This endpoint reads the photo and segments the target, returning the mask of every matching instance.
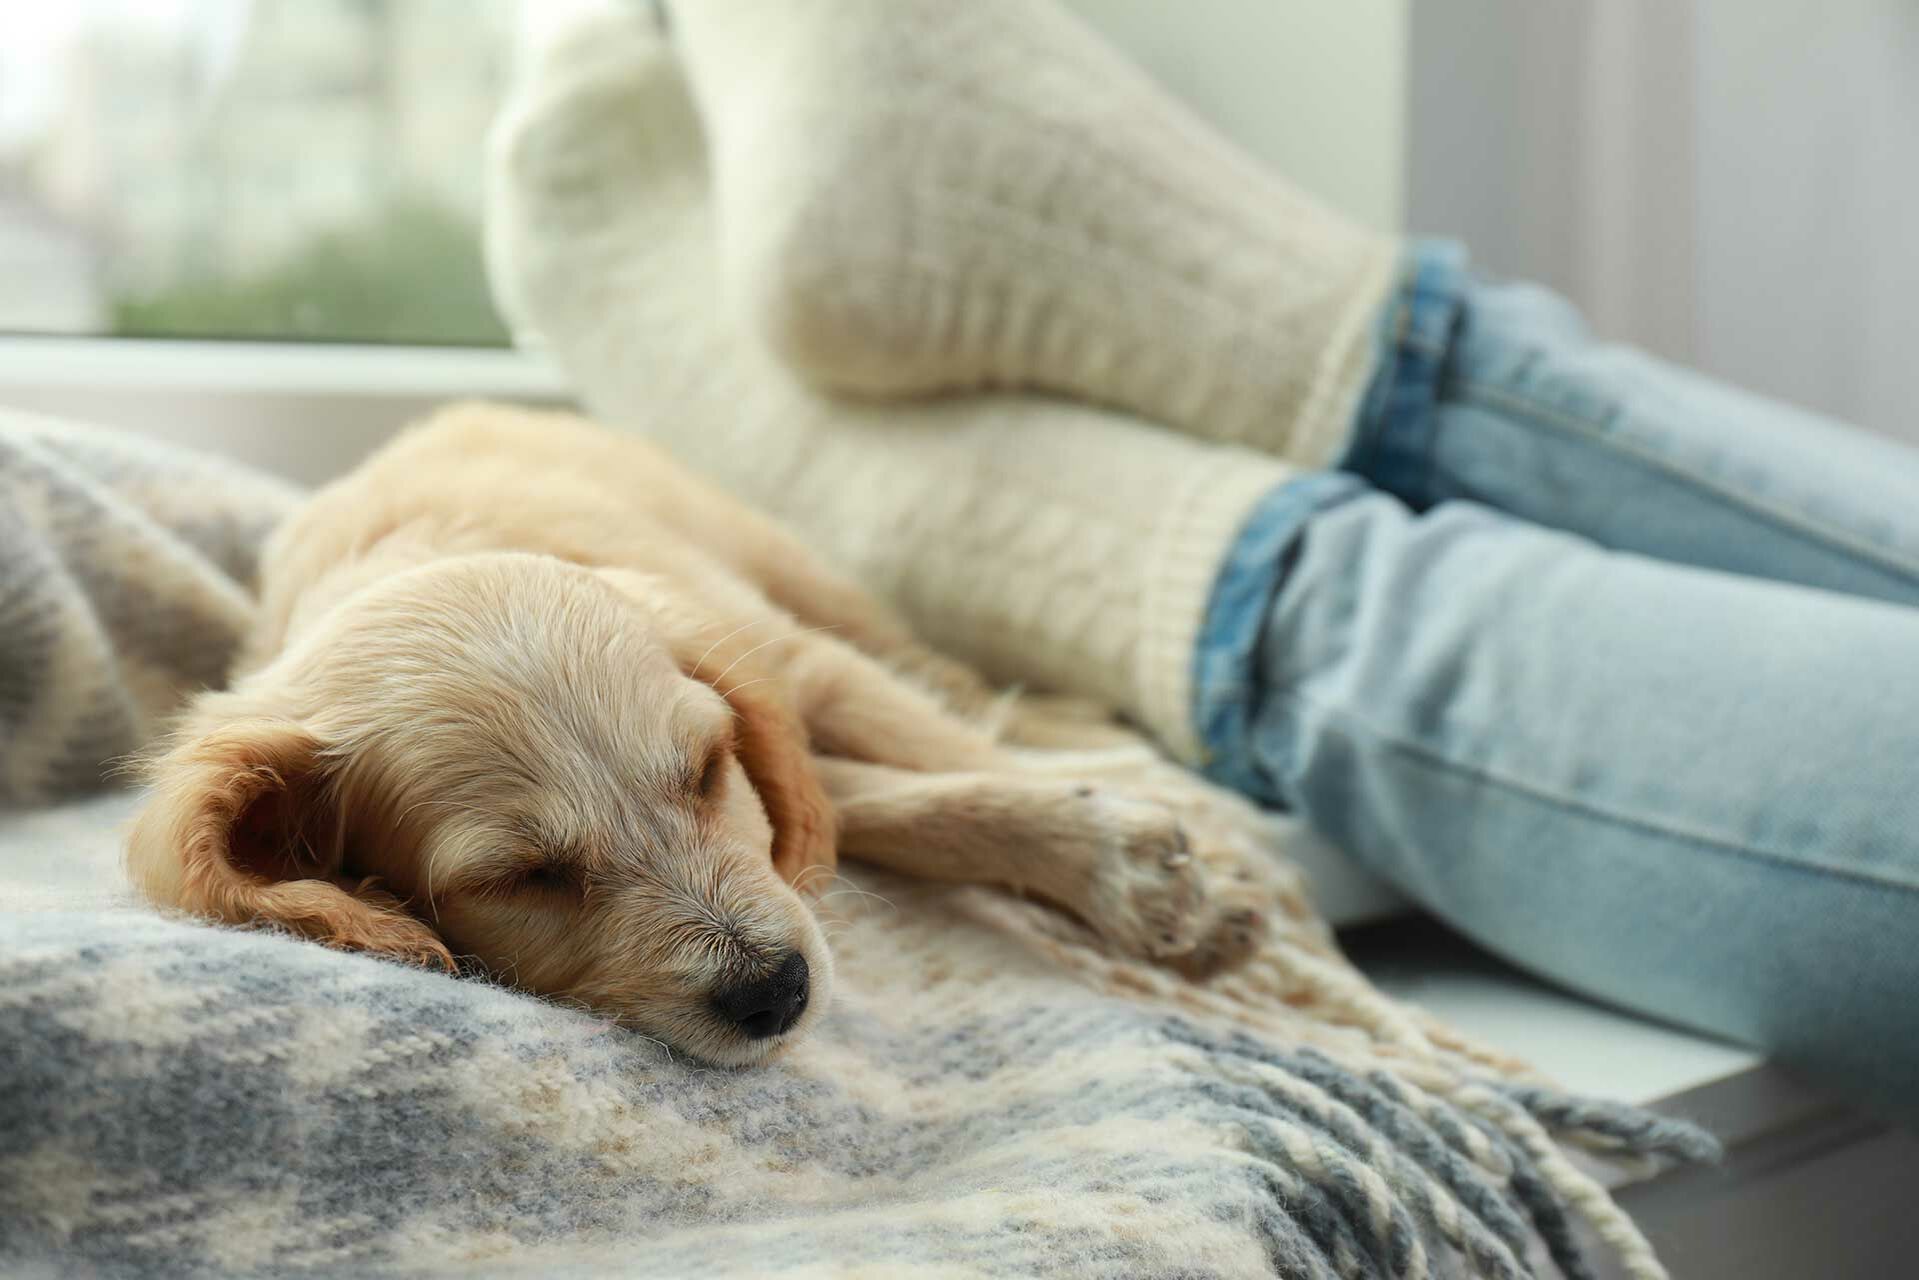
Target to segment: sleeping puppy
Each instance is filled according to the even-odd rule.
[[[130,872],[152,899],[226,922],[273,924],[330,944],[452,969],[455,954],[526,990],[579,1002],[706,1061],[737,1066],[763,1060],[806,1034],[829,1002],[832,961],[806,896],[827,884],[840,851],[926,877],[1015,887],[1073,912],[1117,947],[1201,974],[1237,963],[1256,944],[1265,905],[1237,802],[1168,769],[1154,783],[1098,784],[1037,768],[983,725],[995,696],[974,673],[922,647],[897,620],[764,519],[685,472],[648,444],[562,416],[464,405],[404,434],[277,530],[262,561],[262,613],[229,689],[202,695],[147,770],[154,790],[129,839]],[[1075,742],[1118,732],[1034,701],[1013,710],[1028,739]]]

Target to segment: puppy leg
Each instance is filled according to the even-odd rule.
[[[931,772],[1019,767],[1002,744],[1051,749],[1138,748],[1156,755],[1138,734],[1118,725],[1104,709],[1079,699],[1011,695],[992,691],[972,670],[922,647],[919,674],[946,672],[930,682],[831,636],[815,636],[795,653],[785,670],[817,749],[825,754]]]
[[[889,669],[878,660],[830,636],[812,636],[801,641],[783,669],[816,753],[931,774],[998,770],[1013,764],[988,729],[953,714],[932,694]]]
[[[1004,885],[1042,897],[1076,915],[1117,946],[1136,955],[1172,960],[1195,950],[1199,924],[1206,915],[1205,891],[1180,821],[1163,806],[1114,790],[1061,779],[1002,773],[927,774],[847,760],[822,759],[819,770],[838,812],[842,853],[925,878]]]
[[[1196,920],[1190,936],[1182,932],[1179,951],[1142,952],[1170,957],[1187,976],[1200,977],[1240,964],[1257,949],[1274,910],[1294,915],[1293,902],[1311,918],[1298,891],[1285,892],[1281,867],[1265,850],[1272,845],[1270,825],[1252,806],[1167,762],[1140,736],[1114,729],[1102,734],[1102,750],[1065,753],[1008,750],[986,731],[947,712],[936,700],[858,652],[839,645],[819,644],[788,668],[814,749],[825,755],[919,773],[962,777],[921,779],[929,790],[905,792],[901,803],[955,794],[976,798],[987,818],[959,828],[988,838],[940,843],[939,822],[910,823],[914,840],[901,840],[896,851],[876,847],[868,857],[913,859],[899,868],[925,876],[1031,886],[1118,939],[1130,927],[1122,922],[1107,930],[1095,917],[1099,909],[1035,886],[1036,864],[1070,841],[1036,837],[1016,812],[997,827],[990,797],[1005,793],[1015,807],[1036,796],[1042,807],[1065,799],[1066,822],[1082,822],[1087,802],[1113,802],[1177,831],[1195,863],[1178,868],[1202,883],[1190,909]],[[1124,897],[1132,883],[1122,863],[1069,855],[1068,876],[1094,862],[1115,874],[1112,891]],[[864,856],[843,832],[842,851]],[[879,820],[871,811],[859,816],[870,828]],[[835,795],[843,825],[850,818]],[[906,784],[895,777],[893,795]]]

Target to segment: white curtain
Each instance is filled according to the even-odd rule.
[[[1895,0],[1431,0],[1411,5],[1407,205],[1412,229],[1461,236],[1488,269],[1542,280],[1573,296],[1605,335],[1631,341],[1729,380],[1919,444],[1919,89],[1919,2]]]

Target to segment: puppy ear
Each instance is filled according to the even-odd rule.
[[[824,868],[829,874],[836,865],[836,815],[813,761],[805,725],[782,693],[782,686],[766,657],[755,662],[754,627],[739,628],[712,642],[715,627],[725,632],[725,626],[685,608],[683,591],[659,575],[606,566],[595,570],[604,581],[651,612],[684,674],[713,686],[733,709],[737,722],[737,757],[758,795],[774,832],[773,864],[788,884],[815,893],[832,878],[813,869]]]
[[[806,730],[795,711],[772,688],[774,681],[747,688],[731,680],[714,686],[733,708],[737,723],[738,758],[758,794],[774,831],[773,860],[776,871],[790,884],[815,893],[829,881],[836,864],[837,825],[835,813],[812,758]]]
[[[273,923],[328,945],[383,954],[419,964],[453,969],[452,957],[436,934],[389,893],[338,878],[345,843],[340,811],[331,794],[323,741],[294,721],[270,716],[231,717],[201,732],[188,731],[147,767],[153,795],[131,831],[127,866],[136,886],[157,902],[234,924]]]

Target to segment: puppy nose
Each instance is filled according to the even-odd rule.
[[[809,968],[804,956],[794,951],[788,955],[770,975],[719,991],[714,996],[714,1005],[748,1037],[756,1040],[776,1035],[790,1028],[806,1009],[809,992]]]

